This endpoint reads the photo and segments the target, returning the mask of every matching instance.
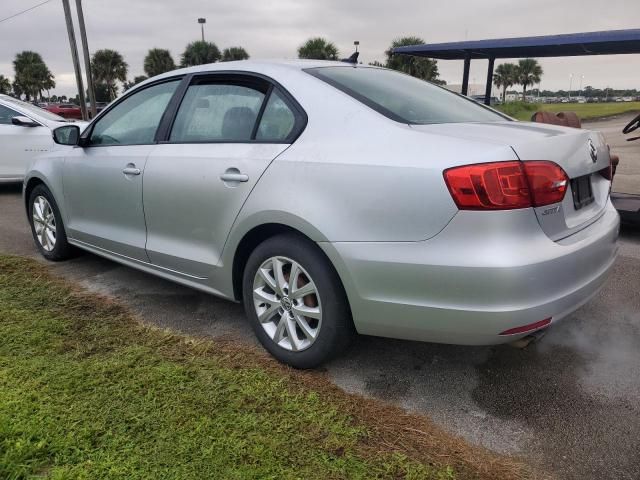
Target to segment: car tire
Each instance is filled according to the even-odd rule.
[[[261,344],[278,360],[295,368],[306,369],[315,367],[334,357],[346,349],[355,334],[349,306],[342,284],[332,265],[315,243],[297,234],[282,234],[268,239],[259,245],[250,255],[243,273],[243,300],[247,316],[254,331]],[[282,275],[275,275],[278,270]]]
[[[53,196],[50,191],[45,185],[42,184],[35,187],[29,195],[28,208],[29,221],[34,241],[40,252],[47,260],[54,261],[60,261],[73,257],[74,249],[68,242],[62,218],[58,207]]]

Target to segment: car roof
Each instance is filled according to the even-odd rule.
[[[228,71],[263,73],[278,71],[300,71],[307,68],[326,67],[330,66],[337,67],[353,67],[353,64],[339,61],[308,60],[306,59],[284,59],[274,60],[266,59],[264,60],[244,60],[224,62],[219,62],[188,67],[170,71],[143,81],[134,87],[135,88],[160,79],[173,77],[177,75],[182,75],[203,72]]]
[[[226,70],[239,70],[248,71],[255,68],[278,67],[285,69],[292,69],[299,70],[307,68],[334,66],[352,66],[353,64],[337,61],[314,60],[308,59],[264,59],[262,60],[243,60],[224,62],[219,62],[189,67],[178,70],[190,73],[203,71]]]

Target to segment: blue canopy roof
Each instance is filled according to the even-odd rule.
[[[555,35],[481,40],[419,45],[399,47],[393,50],[393,54],[404,54],[451,60],[469,58],[475,59],[492,58],[552,57],[594,55],[627,54],[640,53],[640,29],[631,29],[627,30],[618,30]]]

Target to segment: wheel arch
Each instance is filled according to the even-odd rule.
[[[32,176],[25,182],[23,190],[23,201],[25,209],[28,214],[29,210],[29,198],[33,190],[39,185],[43,185],[51,191],[51,189],[43,179],[37,176]],[[58,203],[57,200],[56,198],[56,203]]]
[[[317,240],[306,234],[301,230],[286,224],[274,222],[269,222],[255,226],[245,233],[242,237],[234,251],[232,267],[232,275],[233,295],[236,301],[242,301],[243,296],[242,289],[242,283],[244,272],[248,259],[256,247],[268,239],[281,234],[294,234],[299,236],[314,244],[319,252],[321,253],[335,273],[340,282],[340,286],[346,295],[345,285],[338,270],[331,260],[326,254],[324,250],[317,245]]]
[[[29,198],[33,190],[39,185],[43,185],[48,189],[56,204],[62,218],[64,225],[68,225],[68,217],[67,217],[63,202],[62,184],[61,179],[54,175],[50,177],[40,172],[32,171],[25,180],[23,185],[23,202],[27,218],[29,214]]]

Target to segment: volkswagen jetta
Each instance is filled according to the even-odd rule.
[[[83,132],[71,124],[54,130],[55,142],[69,146],[38,158],[24,181],[24,200],[36,244],[46,259],[65,260],[75,247],[227,299],[243,302],[251,325],[263,346],[279,360],[300,368],[314,367],[344,349],[355,332],[404,339],[471,345],[505,343],[555,323],[590,299],[602,285],[615,259],[619,219],[609,200],[611,171],[608,150],[600,134],[584,130],[518,122],[471,100],[410,76],[384,69],[334,62],[301,61],[277,62],[245,61],[200,66],[169,72],[139,84],[105,109]]]

